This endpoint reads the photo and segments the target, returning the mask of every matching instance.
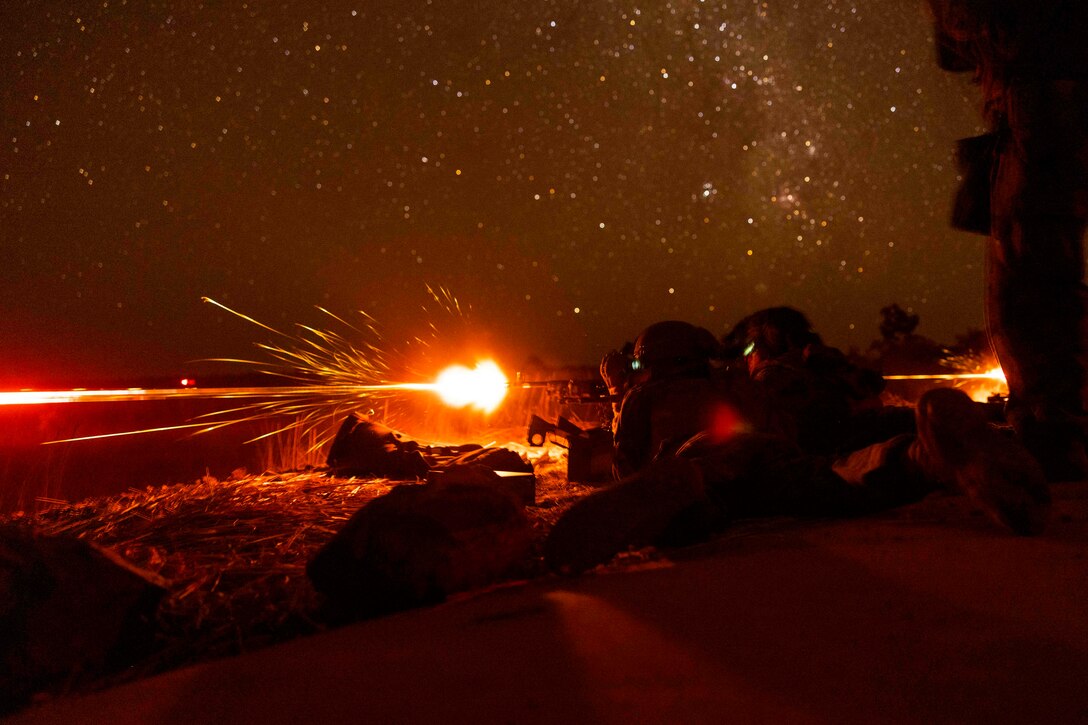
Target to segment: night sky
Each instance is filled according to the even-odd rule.
[[[864,348],[877,334],[880,307],[894,301],[922,315],[921,333],[943,341],[982,323],[982,238],[950,231],[947,210],[956,179],[950,153],[955,138],[980,132],[974,87],[934,66],[930,25],[921,0],[716,2],[372,0],[318,3],[5,0],[0,6],[0,252],[0,386],[21,387],[57,379],[185,372],[193,358],[255,356],[252,344],[270,336],[199,300],[204,294],[277,327],[325,323],[315,304],[344,315],[366,309],[398,340],[421,326],[428,285],[450,288],[504,361],[534,354],[554,362],[591,362],[654,320],[681,317],[720,333],[757,308],[788,303],[807,312],[830,343]]]

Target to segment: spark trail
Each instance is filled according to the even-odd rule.
[[[980,373],[958,373],[936,374],[892,375],[884,375],[884,380],[992,380],[997,382],[1006,383],[1006,379],[1002,369],[999,367]]]
[[[272,399],[314,394],[316,386],[281,386],[275,387],[201,388],[166,388],[156,389],[132,388],[113,390],[22,391],[0,392],[0,406],[95,402],[152,401],[183,398],[206,399],[240,399],[251,398]],[[436,390],[436,384],[416,383],[401,384],[342,386],[321,386],[320,391],[326,394],[356,394],[361,396],[378,391],[399,390]]]
[[[195,429],[198,434],[249,421],[291,418],[290,422],[252,440],[257,440],[295,429],[305,434],[316,432],[314,450],[324,444],[330,433],[329,423],[361,408],[380,407],[404,393],[429,392],[437,395],[446,405],[455,408],[469,408],[488,413],[499,407],[510,385],[496,363],[485,359],[472,369],[459,365],[449,366],[430,382],[404,382],[392,380],[398,372],[410,376],[406,353],[380,346],[381,335],[373,318],[360,311],[364,322],[357,326],[323,308],[316,309],[358,334],[358,345],[336,332],[299,324],[300,334],[291,336],[206,297],[201,299],[286,340],[286,344],[257,343],[272,360],[217,359],[212,362],[244,364],[262,373],[293,384],[267,387],[129,389],[0,392],[0,406],[37,405],[89,402],[155,401],[175,399],[218,399],[246,401],[239,406],[204,414],[179,425],[53,441],[53,444],[171,430]],[[456,299],[445,290],[427,289],[444,310],[460,319],[464,313]],[[429,323],[432,339],[417,337],[408,342],[427,349],[439,332],[433,321]]]

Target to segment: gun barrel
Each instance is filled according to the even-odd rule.
[[[510,388],[526,390],[543,389],[551,396],[563,402],[574,403],[607,403],[614,402],[613,396],[609,392],[603,380],[581,379],[567,379],[535,380],[531,381],[521,380],[519,375],[517,381],[510,384]]]

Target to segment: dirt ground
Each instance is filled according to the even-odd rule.
[[[1088,482],[1056,485],[1052,525],[1042,537],[1018,538],[997,529],[962,497],[935,495],[922,503],[875,517],[839,522],[755,521],[740,524],[709,543],[683,550],[635,553],[579,578],[542,577],[460,597],[441,605],[348,626],[235,657],[202,663],[87,696],[63,698],[12,717],[12,723],[353,722],[1088,722]]]

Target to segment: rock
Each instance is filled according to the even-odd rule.
[[[466,452],[455,458],[443,468],[449,468],[456,465],[480,465],[495,471],[503,471],[533,473],[533,466],[524,460],[519,454],[510,449],[498,447],[489,447]]]
[[[342,425],[334,439],[327,458],[327,464],[332,474],[344,477],[378,477],[401,480],[421,478],[427,474],[428,466],[415,443],[403,441],[400,435],[388,427],[349,415]]]
[[[37,536],[23,528],[0,527],[0,713],[25,705],[33,694],[53,684],[100,675],[133,661],[150,643],[155,627],[155,612],[166,590],[166,583],[154,574],[136,568],[108,550],[72,537]]]
[[[520,503],[527,505],[535,505],[536,479],[532,465],[521,458],[519,454],[512,450],[504,448],[484,448],[464,453],[448,463],[431,470],[427,479],[431,481],[443,478],[448,482],[462,479],[468,471],[480,468],[486,469],[485,473],[490,472],[497,474],[504,488],[514,495]],[[494,485],[494,477],[485,474],[484,481]]]
[[[307,572],[316,589],[351,616],[375,615],[441,601],[451,594],[495,582],[527,556],[531,543],[532,529],[520,503],[507,491],[498,475],[484,467],[458,468],[427,484],[401,486],[361,508],[308,565]]]

